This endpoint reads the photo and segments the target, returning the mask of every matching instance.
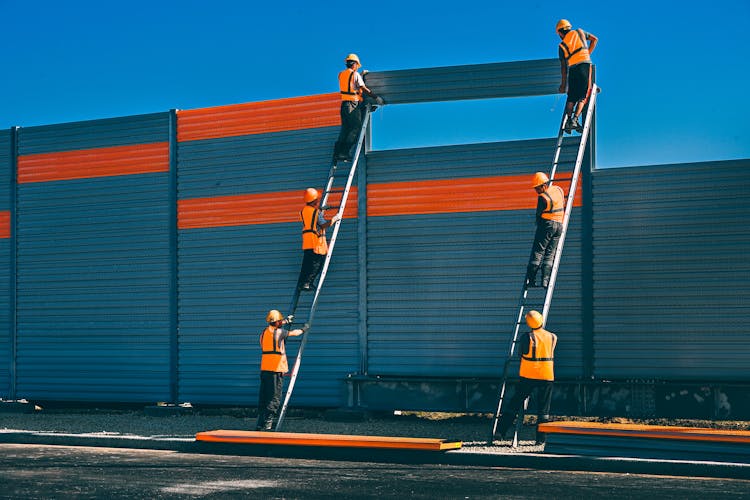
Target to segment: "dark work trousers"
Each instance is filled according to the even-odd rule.
[[[351,148],[356,144],[358,135],[362,126],[363,118],[362,110],[365,106],[360,106],[358,102],[350,101],[342,101],[340,110],[341,122],[341,127],[339,135],[335,145],[334,152],[334,156],[344,156],[349,157]]]
[[[273,425],[273,421],[279,409],[283,386],[283,373],[279,372],[265,371],[261,371],[260,380],[260,387],[258,407],[258,417],[256,425],[256,430],[271,430]]]
[[[537,408],[538,423],[548,422],[552,395],[553,381],[530,379],[521,377],[514,394],[506,406],[502,413],[498,428],[499,436],[503,437],[513,425],[515,420],[523,405],[525,399],[536,389],[535,403]],[[537,442],[544,442],[544,435],[537,432]]]
[[[307,285],[311,286],[320,272],[326,256],[324,255],[317,254],[311,249],[306,249],[303,253],[303,259],[297,286],[300,288]]]
[[[543,281],[545,277],[549,278],[553,266],[556,249],[562,233],[562,223],[541,218],[538,221],[528,266],[528,277],[533,278],[541,265],[542,269]]]

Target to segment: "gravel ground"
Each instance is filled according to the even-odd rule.
[[[178,438],[193,438],[197,432],[220,429],[235,430],[253,430],[255,426],[255,410],[240,408],[210,409],[190,409],[176,416],[168,410],[164,411],[164,416],[154,416],[152,411],[104,409],[75,409],[45,409],[27,413],[10,413],[0,411],[0,431],[35,431],[80,434],[103,434],[117,436],[133,435],[151,437]],[[492,422],[488,415],[422,414],[389,415],[385,414],[368,414],[358,421],[352,421],[357,415],[345,412],[304,411],[300,412],[290,412],[286,418],[282,430],[286,432],[438,438],[462,442],[465,451],[500,453],[541,452],[544,447],[535,445],[535,427],[529,424],[523,427],[520,436],[520,446],[514,449],[510,445],[510,441],[495,441],[494,446],[487,446],[486,440]]]

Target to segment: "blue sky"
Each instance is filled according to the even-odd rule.
[[[68,1],[0,0],[4,53],[4,76],[0,81],[0,128],[31,126],[247,102],[337,91],[336,77],[346,53],[358,52],[364,68],[372,71],[555,58],[559,41],[553,27],[561,16],[601,39],[594,56],[600,87],[597,146],[599,167],[604,167],[750,158],[749,37],[743,34],[750,25],[750,0],[716,0],[704,3],[678,1],[580,2],[571,7],[552,1],[501,2],[387,1],[374,2],[248,1]],[[559,96],[534,98],[384,107],[374,118],[374,145],[379,149],[554,136],[565,100]]]

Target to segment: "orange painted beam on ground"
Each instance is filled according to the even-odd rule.
[[[295,191],[239,195],[178,200],[178,229],[188,229],[294,222],[300,222],[300,212],[304,205],[303,191]],[[344,214],[345,219],[357,217],[357,188],[351,188]],[[339,205],[342,193],[332,193],[328,202],[329,207]],[[337,210],[329,209],[326,214],[329,219]],[[318,189],[322,193],[324,189]]]
[[[367,208],[368,216],[383,216],[513,210],[536,209],[537,193],[531,188],[531,175],[518,175],[514,176],[501,176],[398,182],[367,185]],[[581,191],[579,182],[573,206],[581,206]],[[567,192],[569,182],[560,181],[559,185]],[[568,175],[560,172],[557,176],[564,177]]]
[[[702,428],[632,424],[560,421],[540,424],[539,431],[550,434],[570,434],[604,436],[643,438],[699,441],[745,443],[750,443],[750,431]]]
[[[19,184],[27,183],[126,175],[165,172],[169,172],[169,142],[147,144],[119,146],[60,152],[23,155],[18,157],[17,178]]]
[[[439,451],[461,448],[462,442],[450,442],[443,439],[348,435],[269,432],[232,430],[216,430],[196,433],[196,441],[223,443],[264,444],[276,445],[363,448],[378,448],[412,450]]]
[[[340,125],[340,108],[341,98],[339,93],[332,93],[307,96],[189,110],[177,111],[178,121],[178,142],[188,141],[305,129]]]

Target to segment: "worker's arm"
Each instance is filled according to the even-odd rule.
[[[559,93],[565,93],[567,89],[567,64],[564,58],[560,58],[561,76],[561,83],[559,89]]]
[[[542,196],[538,196],[538,201],[536,211],[536,223],[539,224],[539,223],[542,219],[541,215],[547,207],[547,203],[544,197]]]
[[[302,335],[307,332],[308,328],[309,330],[309,326],[307,323],[300,329],[295,329],[288,332],[288,336],[292,336],[293,337]]]
[[[589,42],[589,45],[588,50],[590,54],[593,53],[598,42],[598,38],[594,35],[591,33],[586,33],[586,38]]]
[[[529,355],[528,351],[530,346],[530,338],[528,333],[524,333],[519,339],[517,345],[517,355],[520,359],[524,355]]]

